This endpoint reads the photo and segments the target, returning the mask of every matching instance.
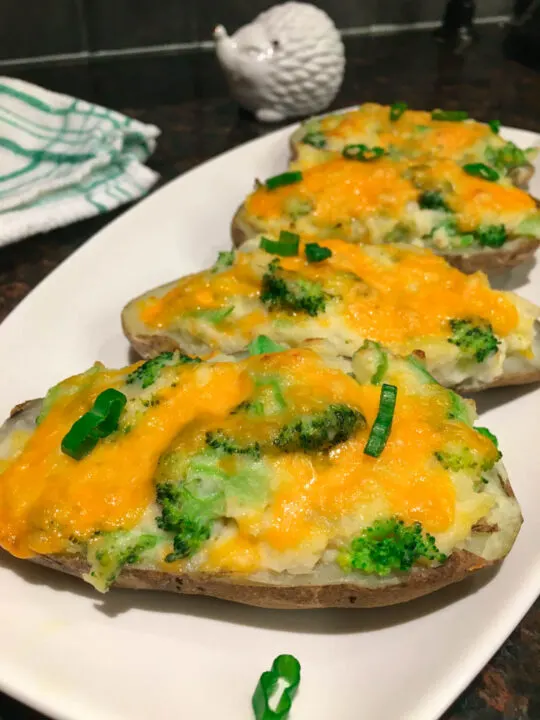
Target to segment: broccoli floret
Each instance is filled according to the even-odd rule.
[[[209,539],[211,532],[211,528],[198,520],[191,520],[187,518],[183,518],[174,528],[175,533],[173,541],[173,552],[168,554],[165,558],[165,562],[172,562],[193,555],[205,541]]]
[[[457,420],[467,425],[472,425],[473,418],[471,418],[471,411],[465,400],[459,395],[452,390],[448,390],[449,407],[448,416],[449,419]]]
[[[463,447],[455,451],[436,451],[435,456],[444,468],[453,472],[457,472],[465,470],[478,470],[487,471],[491,469],[494,465],[502,456],[498,451],[492,458],[484,458],[477,453],[473,453],[468,447]]]
[[[218,253],[218,257],[212,269],[212,273],[220,272],[220,271],[224,270],[233,265],[235,257],[234,251],[221,251]]]
[[[311,145],[317,149],[321,149],[326,147],[326,137],[323,132],[317,130],[313,130],[307,133],[302,139],[302,143]]]
[[[501,247],[506,241],[507,237],[507,233],[504,225],[496,225],[482,226],[475,230],[473,234],[475,240],[477,240],[480,245],[495,248]]]
[[[150,534],[143,534],[136,538],[130,537],[129,533],[120,531],[105,534],[98,540],[97,549],[94,556],[95,560],[91,562],[91,552],[89,556],[92,568],[88,578],[97,589],[105,591],[116,579],[125,565],[132,565],[141,562],[142,557],[146,551],[154,548],[158,542],[158,536]]]
[[[221,430],[214,431],[208,431],[206,434],[206,442],[208,446],[216,450],[219,450],[227,454],[234,454],[249,455],[255,458],[259,458],[261,454],[261,449],[259,443],[255,443],[248,445],[242,447],[229,437]]]
[[[48,390],[44,399],[43,398],[41,409],[39,414],[36,419],[36,425],[39,425],[45,418],[49,413],[52,407],[62,394],[63,388],[63,384],[61,383],[54,386]]]
[[[162,515],[155,520],[159,528],[174,533],[173,545],[174,551],[166,556],[165,561],[170,562],[193,555],[210,536],[215,517],[212,506],[203,500],[198,500],[187,488],[184,483],[178,486],[168,482],[157,485],[157,501],[162,507]]]
[[[234,413],[244,412],[252,415],[261,416],[276,415],[283,411],[287,405],[283,392],[283,388],[279,378],[270,376],[261,376],[255,378],[255,392],[251,399],[245,401],[235,408]]]
[[[423,559],[432,562],[443,563],[447,557],[437,549],[433,535],[423,532],[422,525],[418,522],[408,525],[396,518],[391,518],[386,520],[378,520],[370,527],[362,531],[360,535],[352,541],[350,549],[340,556],[339,563],[345,571],[358,570],[368,574],[373,574],[384,576],[396,571],[407,572],[419,560]]]
[[[70,379],[62,381],[48,390],[42,404],[40,412],[36,419],[36,425],[39,425],[49,413],[55,404],[61,397],[73,395],[80,391],[87,382],[91,382],[92,377],[103,369],[103,365],[97,361],[93,366],[77,377],[79,382],[73,383]]]
[[[167,366],[177,366],[189,363],[198,363],[202,361],[196,357],[190,357],[179,352],[174,352],[164,352],[152,359],[145,362],[127,376],[126,383],[131,384],[135,382],[140,382],[143,389],[145,389],[153,384],[158,378],[161,370]]]
[[[366,423],[364,416],[358,411],[344,404],[331,404],[323,411],[302,417],[282,427],[274,441],[276,447],[285,452],[326,450],[346,440],[358,429],[365,427]]]
[[[507,171],[520,166],[527,164],[527,157],[524,151],[519,148],[512,142],[507,142],[505,145],[499,148],[487,147],[485,153],[486,160],[491,166],[500,171]]]
[[[130,545],[116,555],[114,546],[107,549],[103,549],[96,552],[96,558],[101,565],[105,566],[113,562],[121,567],[127,564],[136,564],[140,562],[142,554],[147,550],[155,547],[158,539],[155,535],[147,534],[143,534],[138,538],[134,544]]]
[[[454,453],[442,451],[435,452],[435,456],[444,468],[451,471],[456,472],[469,469],[476,469],[477,465],[477,460],[472,452],[469,448],[463,447],[460,453]]]
[[[492,327],[490,323],[481,319],[476,320],[471,318],[469,319],[454,319],[450,320],[450,325],[452,332],[452,337],[448,339],[449,342],[459,347],[463,354],[469,356],[474,357],[477,362],[482,362],[487,358],[497,352],[499,342],[495,336]]]
[[[268,265],[267,271],[263,274],[261,300],[271,309],[282,309],[306,313],[311,316],[316,316],[320,313],[325,311],[327,296],[320,283],[302,278],[296,278],[282,269],[277,258]]]
[[[497,438],[488,428],[484,427],[474,427],[477,432],[491,440],[491,441],[495,446],[498,450],[499,446],[498,440]]]
[[[418,200],[419,206],[423,209],[448,211],[449,209],[442,195],[439,191],[425,191],[420,194]]]

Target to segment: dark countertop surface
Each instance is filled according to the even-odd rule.
[[[148,163],[163,177],[155,189],[196,165],[239,144],[270,132],[274,126],[261,126],[230,100],[219,69],[210,51],[190,54],[116,59],[69,65],[45,66],[10,72],[15,76],[119,110],[163,129],[158,148]],[[369,100],[387,104],[400,99],[417,108],[467,109],[471,115],[481,120],[500,119],[503,124],[540,131],[540,74],[507,58],[503,51],[504,29],[480,26],[478,42],[461,54],[436,42],[430,32],[347,39],[347,69],[345,83],[333,106],[337,108]],[[540,720],[540,601],[538,601],[496,655],[445,715],[444,720]],[[129,208],[129,204],[114,212],[0,248],[0,321],[55,267],[115,217]],[[41,715],[0,694],[0,720],[37,720]]]

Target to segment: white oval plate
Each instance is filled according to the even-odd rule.
[[[102,597],[81,582],[0,554],[0,688],[60,720],[180,720],[251,720],[251,697],[259,677],[279,653],[294,653],[302,663],[302,683],[289,720],[400,720],[435,720],[479,671],[519,621],[540,592],[538,433],[540,429],[540,390],[539,386],[488,392],[479,399],[483,420],[498,436],[526,521],[514,548],[499,573],[472,580],[401,607],[376,610],[266,611],[208,599],[116,590]],[[288,154],[289,127],[238,148],[175,180],[104,229],[47,278],[0,326],[0,418],[18,401],[39,396],[60,378],[87,368],[96,359],[117,367],[128,362],[128,344],[121,333],[120,310],[127,301],[141,292],[212,262],[218,250],[229,247],[229,224],[234,211],[257,177],[264,178],[284,170]],[[528,280],[517,270],[511,280],[527,298],[540,302],[540,268],[535,266]],[[538,143],[538,135],[507,129],[504,134],[522,146]],[[540,179],[531,186],[540,197]]]

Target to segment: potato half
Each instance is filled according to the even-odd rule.
[[[299,346],[313,338],[322,338],[332,345],[337,356],[349,357],[366,340],[375,340],[400,355],[421,351],[430,372],[445,386],[471,391],[492,387],[540,381],[540,308],[514,294],[491,290],[484,276],[462,274],[429,251],[408,246],[356,246],[340,240],[326,240],[319,243],[331,256],[321,262],[309,262],[305,256],[307,244],[302,239],[296,257],[280,257],[262,249],[260,236],[243,245],[240,251],[223,254],[230,264],[220,267],[220,261],[212,268],[151,290],[130,302],[121,313],[124,331],[134,348],[145,358],[164,351],[178,349],[189,354],[240,353],[261,333],[288,347]],[[471,333],[486,333],[491,326],[494,336],[483,335],[488,345],[475,355],[465,337],[462,345],[453,333],[460,319],[469,320]],[[294,298],[271,296],[280,289],[300,292],[301,283],[309,283],[294,308]],[[320,305],[309,307],[309,292]],[[269,264],[279,264],[274,272]]]
[[[54,387],[44,400],[19,405],[0,431],[0,545],[12,554],[85,579],[102,592],[113,586],[211,596],[268,608],[373,607],[410,601],[500,562],[511,548],[523,520],[492,435],[474,428],[474,406],[437,384],[417,362],[388,356],[387,385],[378,386],[364,380],[373,360],[370,348],[359,351],[348,364],[326,355],[323,347],[257,355],[243,360],[203,363],[175,354],[112,372],[99,365]],[[127,400],[116,422],[76,459],[74,442],[64,438],[82,414],[92,412],[103,392],[112,388]],[[390,386],[396,404],[383,442],[373,428]],[[431,481],[417,485],[419,471]]]

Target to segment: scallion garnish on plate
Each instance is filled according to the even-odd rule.
[[[270,670],[262,674],[253,695],[252,704],[256,720],[285,720],[288,716],[301,679],[301,667],[299,662],[294,656],[285,654],[276,657]]]

